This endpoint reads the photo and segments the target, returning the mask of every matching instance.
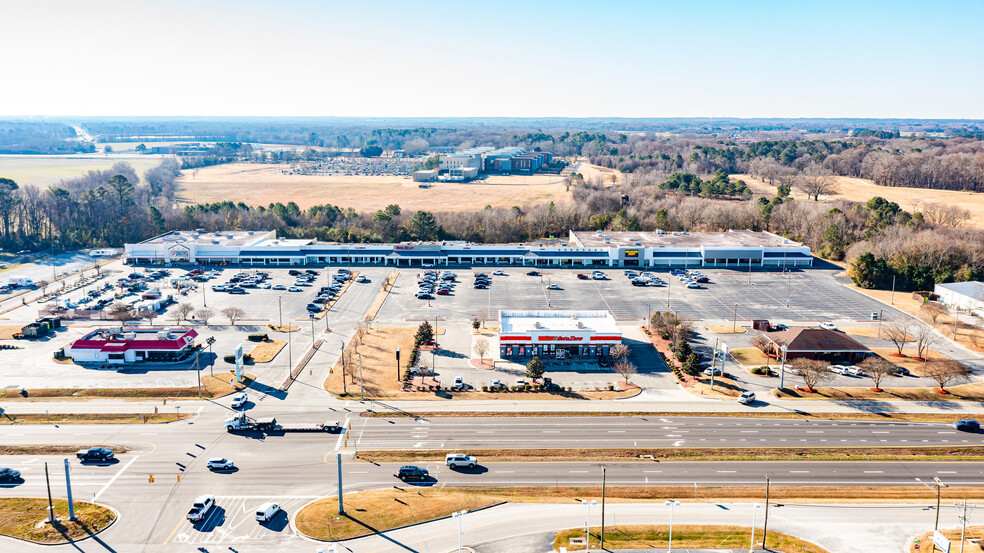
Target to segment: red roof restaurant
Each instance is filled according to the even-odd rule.
[[[168,362],[181,360],[189,355],[193,350],[194,342],[199,333],[189,328],[118,328],[96,329],[65,348],[65,355],[77,362],[85,362],[119,364],[139,362]]]

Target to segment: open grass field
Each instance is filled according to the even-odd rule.
[[[748,545],[753,530],[749,527],[744,527],[725,525],[704,525],[678,524],[673,527],[673,547],[680,549],[740,549]],[[605,530],[605,548],[614,550],[629,549],[639,549],[654,550],[668,547],[669,533],[669,525],[614,525]],[[827,553],[827,550],[805,540],[771,530],[768,535],[766,545],[767,551],[789,553]],[[554,538],[554,549],[559,551],[561,547],[566,547],[568,551],[577,551],[586,549],[586,544],[576,545],[571,543],[571,538],[584,538],[584,528],[576,528],[558,532]],[[596,547],[600,546],[600,527],[590,527],[590,545]],[[761,528],[756,533],[757,546],[761,545]]]
[[[554,175],[514,176],[490,176],[486,180],[469,183],[433,183],[430,188],[422,189],[408,177],[392,176],[346,176],[286,175],[281,173],[283,166],[260,164],[227,164],[184,171],[178,182],[181,187],[179,199],[187,203],[211,202],[229,200],[254,205],[293,201],[302,208],[326,203],[365,212],[373,212],[395,202],[405,210],[466,211],[482,209],[486,205],[501,207],[524,206],[552,201],[559,204],[570,202],[570,194],[566,192],[561,177]]]
[[[148,170],[160,164],[161,156],[107,156],[90,155],[60,156],[26,155],[0,155],[0,177],[10,178],[21,186],[30,185],[46,188],[63,179],[81,176],[91,170],[106,170],[116,163],[122,161],[130,163],[141,177]]]
[[[81,539],[93,534],[111,524],[115,518],[115,513],[108,508],[88,502],[73,501],[77,520],[73,522],[68,520],[68,500],[57,499],[53,501],[58,522],[54,525],[46,524],[40,528],[35,528],[39,522],[46,519],[47,498],[5,498],[0,500],[0,534],[11,536],[40,543],[49,544],[65,543],[69,541]],[[9,552],[17,548],[14,544],[9,544]]]
[[[930,203],[957,205],[969,211],[971,215],[968,225],[984,228],[984,194],[980,193],[898,187],[886,187],[875,185],[870,180],[846,177],[835,177],[838,189],[836,194],[821,196],[821,200],[843,199],[852,201],[865,202],[873,197],[878,196],[897,203],[907,211],[919,210],[921,206]],[[744,174],[729,175],[732,180],[743,180],[753,192],[771,195],[775,195],[775,188],[757,179]],[[802,193],[794,189],[792,196],[805,199]]]

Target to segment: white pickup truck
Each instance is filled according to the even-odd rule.
[[[193,523],[197,523],[204,520],[208,512],[215,504],[215,497],[210,495],[197,497],[187,516],[188,520]]]

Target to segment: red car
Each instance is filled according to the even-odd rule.
[[[193,270],[188,273],[190,275],[200,275],[204,273],[204,270],[198,269],[194,270]]]
[[[448,295],[450,294],[450,290],[444,289],[440,289],[435,293],[438,295]]]
[[[584,280],[588,280],[589,278],[587,275],[582,273],[579,273],[576,275],[577,279]]]

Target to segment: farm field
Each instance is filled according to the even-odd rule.
[[[151,155],[123,156],[96,154],[84,154],[80,155],[0,155],[0,177],[10,178],[21,186],[32,185],[45,188],[54,184],[63,179],[81,176],[89,171],[109,169],[113,164],[123,161],[130,163],[141,177],[148,170],[160,164],[162,156]]]
[[[971,212],[971,218],[968,224],[984,228],[984,194],[979,193],[917,188],[889,187],[878,186],[868,180],[848,177],[835,177],[838,188],[838,194],[821,196],[821,200],[843,199],[860,202],[865,202],[873,197],[878,196],[897,203],[904,209],[911,212],[928,203],[936,203],[959,206]],[[729,177],[734,180],[744,180],[753,192],[774,195],[776,188],[746,174],[733,174]],[[806,199],[802,193],[794,189],[793,196]]]
[[[433,183],[430,188],[424,189],[407,177],[396,176],[282,175],[283,165],[259,164],[227,164],[184,171],[179,180],[181,202],[197,203],[229,200],[254,205],[293,201],[303,208],[328,203],[346,208],[351,207],[357,211],[375,211],[395,202],[405,210],[460,211],[481,209],[485,206],[504,207],[521,206],[547,202],[568,203],[571,195],[566,192],[561,177],[554,175],[514,176],[491,176],[482,181],[467,183]]]

